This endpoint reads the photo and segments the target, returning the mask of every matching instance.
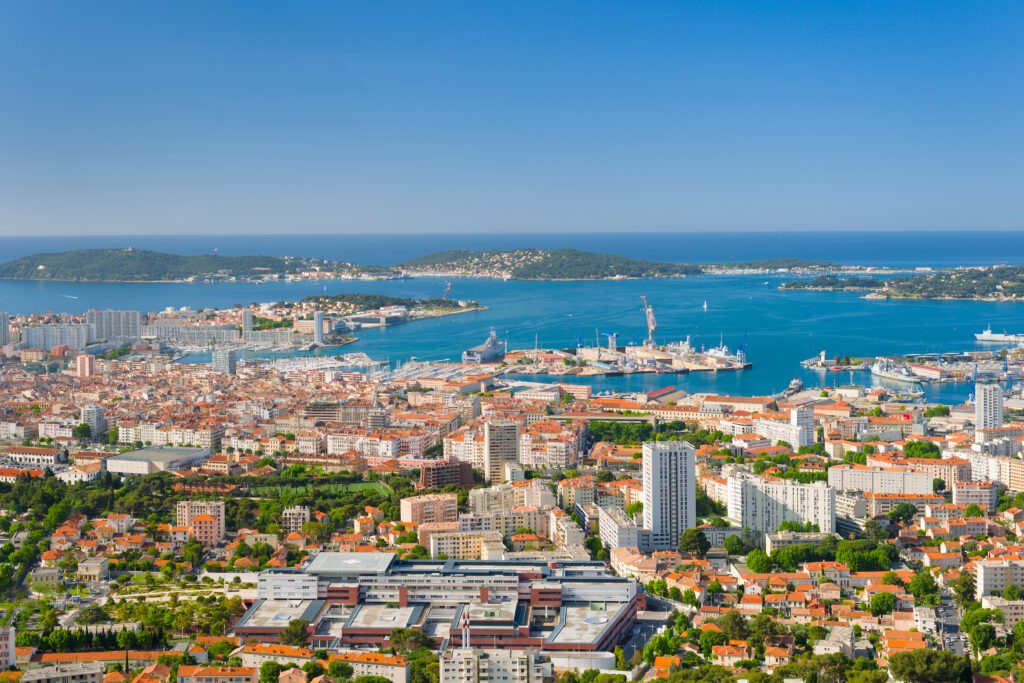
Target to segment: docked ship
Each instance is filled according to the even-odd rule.
[[[499,339],[494,329],[492,328],[486,340],[481,344],[466,350],[462,352],[462,363],[479,364],[497,362],[503,358],[505,353],[503,344]]]
[[[994,333],[990,325],[982,332],[975,334],[976,341],[985,343],[1024,343],[1024,334]]]
[[[919,383],[923,380],[914,374],[906,365],[896,363],[888,359],[880,359],[870,366],[871,374],[879,378],[908,383]]]

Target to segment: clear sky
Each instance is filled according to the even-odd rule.
[[[188,2],[6,0],[0,3],[0,234],[640,231],[683,230],[1024,229],[1024,2],[1009,1],[642,2]]]

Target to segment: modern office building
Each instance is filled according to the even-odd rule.
[[[778,479],[768,480],[749,474],[741,473],[727,478],[727,497],[728,517],[762,537],[778,530],[780,525],[786,521],[816,524],[819,532],[833,532],[835,528],[835,490],[826,483],[821,481],[810,484],[801,484],[791,480]]]
[[[141,336],[141,315],[140,311],[120,310],[89,310],[86,314],[86,322],[93,326],[95,339],[113,342],[133,342],[139,340]]]
[[[980,383],[975,385],[975,426],[976,430],[999,428],[1003,425],[1004,417],[1002,388],[997,383]]]
[[[695,509],[696,493],[695,452],[691,445],[683,441],[667,442],[644,442],[642,450],[642,495],[644,528],[650,532],[650,547],[654,550],[669,550],[677,548],[683,531],[696,525],[696,513]]]
[[[492,420],[485,423],[484,428],[484,459],[483,468],[485,479],[493,484],[502,483],[505,479],[505,463],[518,464],[520,447],[519,426],[517,422],[504,420]]]
[[[242,320],[242,331],[244,335],[253,331],[253,311],[249,308],[243,309]]]
[[[9,315],[5,312],[0,312],[0,347],[10,343],[10,330]]]
[[[234,350],[228,349],[218,349],[213,351],[212,356],[212,366],[215,371],[230,374],[235,374],[237,369],[237,356]]]
[[[313,600],[311,588],[301,588],[291,575],[272,571],[260,576],[258,599],[233,626],[234,634],[248,640],[276,643],[281,627],[293,618],[304,618],[310,625],[310,646],[332,650],[352,648],[370,649],[384,646],[393,628],[419,629],[439,645],[446,641],[451,651],[466,646],[502,650],[530,650],[550,653],[609,652],[631,635],[638,611],[645,608],[645,597],[634,580],[610,575],[603,562],[564,560],[552,563],[549,559],[472,561],[451,559],[433,561],[396,559],[394,553],[356,552],[320,552],[302,571],[318,578],[317,598]],[[287,581],[294,599],[270,599],[272,581]]]

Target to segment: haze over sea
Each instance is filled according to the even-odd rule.
[[[491,326],[514,348],[534,345],[563,348],[594,342],[595,332],[618,332],[619,344],[642,340],[645,334],[639,296],[648,296],[658,316],[658,341],[666,342],[690,336],[695,345],[744,345],[754,368],[734,374],[642,375],[587,379],[598,390],[648,389],[673,384],[692,392],[755,394],[782,390],[793,376],[800,376],[809,386],[847,382],[849,376],[803,371],[798,362],[825,349],[829,355],[870,355],[979,349],[972,336],[990,323],[994,329],[1024,332],[1024,309],[1021,304],[956,301],[870,301],[857,293],[781,292],[776,287],[790,276],[701,276],[682,279],[579,282],[535,282],[464,278],[455,279],[452,297],[479,300],[488,310],[383,329],[359,331],[360,341],[333,352],[364,351],[376,359],[457,359],[462,349],[481,342]],[[227,255],[297,255],[388,265],[417,256],[448,249],[571,248],[665,261],[704,263],[792,257],[862,265],[917,267],[1024,263],[1024,232],[949,232],[755,233],[520,234],[490,235],[374,235],[75,237],[0,237],[0,262],[43,251],[126,246],[185,254],[218,252]],[[92,308],[156,310],[171,306],[203,307],[297,299],[322,292],[369,292],[418,297],[440,297],[445,281],[437,278],[415,278],[396,281],[347,281],[250,284],[0,282],[0,309],[15,313],[53,311],[80,312]],[[930,398],[950,402],[966,400],[972,389],[966,384],[925,386]],[[872,383],[868,373],[858,373],[855,382]]]

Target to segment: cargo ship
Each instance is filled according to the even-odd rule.
[[[990,343],[1024,343],[1024,334],[994,333],[990,325],[982,332],[974,334],[977,342]]]

